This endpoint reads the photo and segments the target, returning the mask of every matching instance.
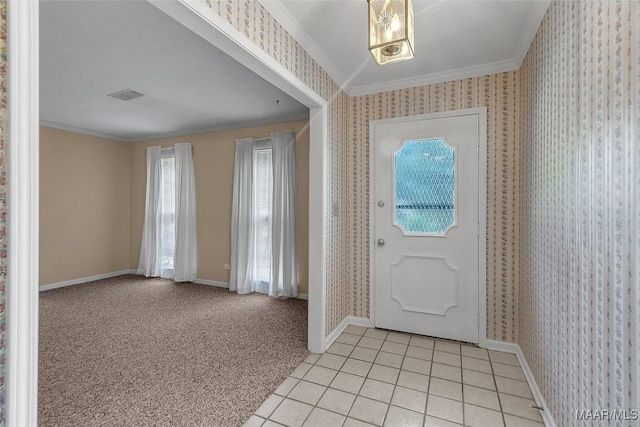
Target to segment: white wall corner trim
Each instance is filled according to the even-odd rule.
[[[518,69],[520,68],[543,19],[552,0],[540,0],[538,1],[532,2],[529,16],[536,16],[540,18],[534,21],[528,21],[528,26],[523,29],[521,37],[514,59]]]
[[[129,274],[137,274],[137,271],[134,269],[126,269],[113,272],[90,276],[82,278],[75,279],[64,281],[43,285],[39,287],[39,291],[41,292],[64,287],[91,282],[95,281],[119,276]]]
[[[347,316],[325,339],[324,348],[327,349],[331,346],[342,332],[350,325],[366,327],[370,327],[370,321],[368,318],[364,318],[352,316]]]
[[[492,340],[487,340],[487,349],[515,354],[522,368],[537,405],[543,408],[540,412],[544,422],[547,427],[557,427],[554,419],[539,388],[531,370],[525,358],[521,348],[518,344],[514,343]]]
[[[37,427],[38,340],[39,220],[39,13],[39,1],[8,1],[7,6],[7,74],[8,78],[6,150],[7,168],[7,236],[11,244],[7,247],[6,309],[5,390],[5,420],[8,427]]]

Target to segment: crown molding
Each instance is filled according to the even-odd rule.
[[[40,119],[39,123],[41,127],[42,126],[76,133],[108,139],[123,142],[130,142],[130,139],[125,138],[115,135],[108,133],[97,131],[71,125]]]
[[[521,65],[513,59],[502,61],[492,63],[429,74],[414,77],[352,87],[348,94],[353,97],[373,94],[383,92],[410,88],[458,80],[505,72],[517,70]]]
[[[270,125],[275,124],[309,119],[309,113],[306,112],[298,114],[290,115],[273,118],[250,121],[234,122],[204,128],[190,129],[173,132],[163,133],[151,133],[136,137],[124,137],[107,133],[55,122],[44,120],[40,120],[40,125],[43,126],[87,135],[123,142],[137,142],[175,137],[187,136],[213,132]]]
[[[523,28],[523,32],[514,56],[514,60],[517,64],[517,68],[519,69],[523,62],[532,42],[536,35],[542,21],[551,2],[551,0],[540,0],[533,2],[531,7],[530,16],[534,17],[535,19],[528,21],[528,26]]]
[[[262,5],[293,38],[296,42],[300,44],[303,48],[329,75],[338,85],[339,87],[348,92],[348,81],[338,68],[315,42],[302,26],[290,13],[283,5],[280,0],[259,0]]]

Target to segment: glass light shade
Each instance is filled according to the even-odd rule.
[[[369,45],[369,49],[375,60],[380,65],[401,61],[413,58],[414,32],[414,13],[410,0],[368,0]]]

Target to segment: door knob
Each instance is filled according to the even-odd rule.
[[[381,247],[385,245],[385,240],[383,239],[378,239],[377,242],[377,246]]]

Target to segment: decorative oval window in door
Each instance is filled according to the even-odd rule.
[[[402,147],[394,153],[394,186],[395,190],[394,199],[394,224],[400,228],[404,235],[427,235],[444,236],[448,230],[456,224],[455,197],[455,148],[447,145],[442,138],[405,141]]]

